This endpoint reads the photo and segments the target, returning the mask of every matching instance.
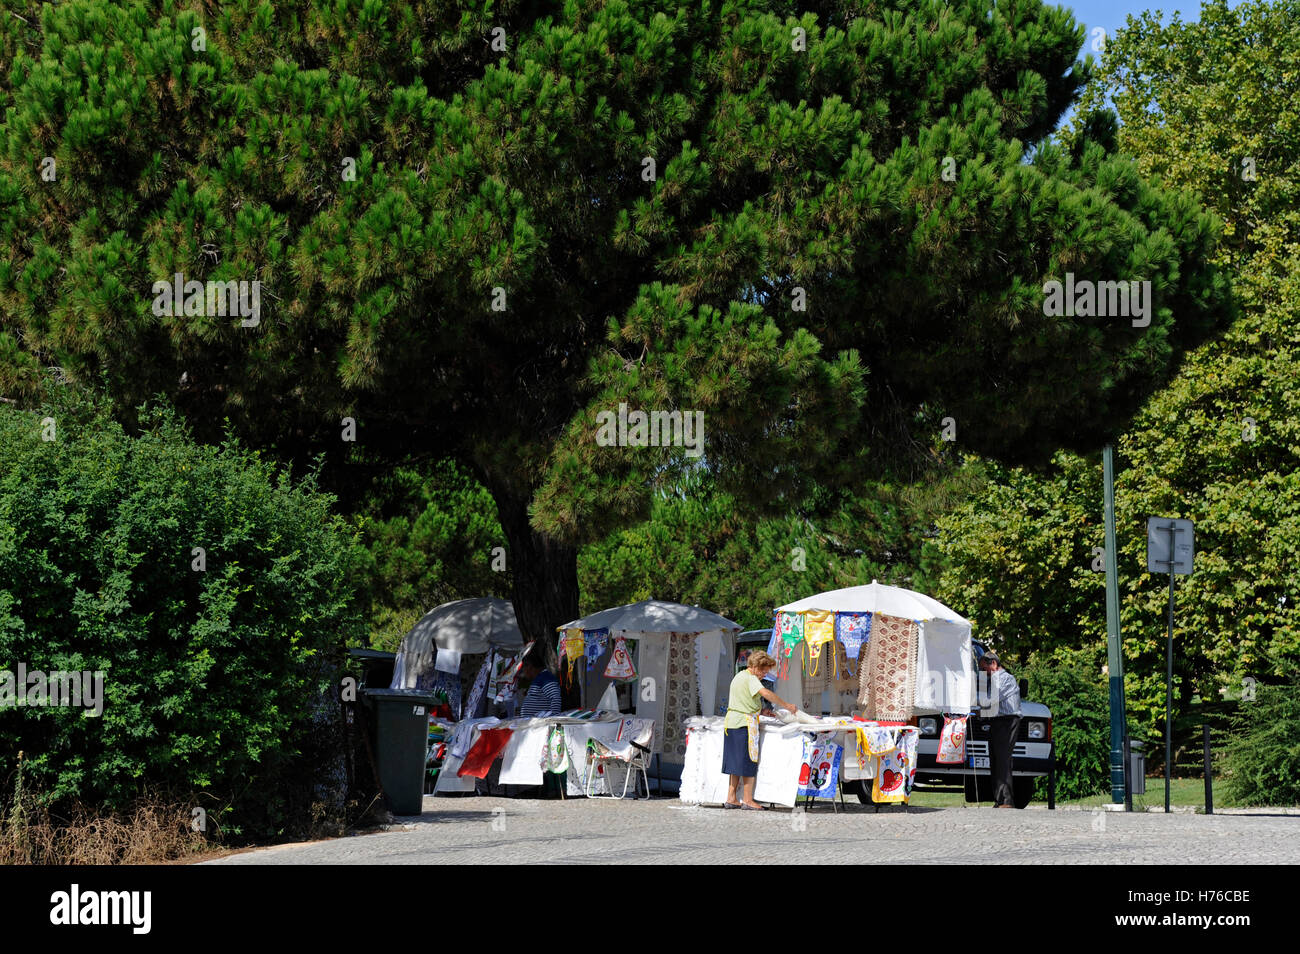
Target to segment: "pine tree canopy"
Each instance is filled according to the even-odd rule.
[[[746,507],[786,506],[815,483],[840,484],[932,440],[948,417],[962,448],[1013,462],[1043,460],[1058,446],[1091,447],[1114,431],[1231,312],[1225,277],[1212,262],[1219,224],[1192,196],[1148,181],[1102,135],[1059,146],[1049,136],[1091,73],[1077,57],[1085,32],[1067,11],[1032,0],[786,2],[759,0],[386,3],[381,0],[180,2],[4,2],[0,60],[0,396],[26,400],[44,368],[108,387],[123,408],[164,393],[209,437],[227,420],[241,436],[286,458],[345,457],[344,418],[371,461],[425,454],[463,461],[495,495],[513,551],[517,588],[550,587],[549,606],[577,604],[572,546],[646,514],[651,491],[704,459],[720,485]],[[701,412],[704,449],[601,446],[597,414],[628,410]],[[1088,314],[1045,315],[1045,282],[1151,282],[1149,324]],[[261,282],[258,313],[212,314],[213,283]],[[565,564],[520,573],[519,559]]]

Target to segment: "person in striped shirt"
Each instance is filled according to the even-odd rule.
[[[525,657],[520,668],[520,675],[531,682],[520,708],[519,716],[523,718],[550,716],[558,714],[561,710],[561,694],[558,679],[546,668],[544,655],[535,647]]]

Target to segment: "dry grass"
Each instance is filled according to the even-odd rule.
[[[204,833],[192,830],[189,809],[157,800],[141,799],[130,815],[115,815],[78,806],[66,817],[55,817],[45,808],[28,802],[20,808],[14,804],[0,821],[0,864],[95,865],[124,864],[153,864],[195,859],[216,849]]]
[[[227,843],[217,819],[223,813],[215,805],[208,813],[202,830],[196,830],[191,810],[205,799],[154,794],[139,797],[128,811],[119,811],[77,803],[51,810],[49,801],[26,787],[21,752],[10,792],[0,792],[0,865],[99,865],[188,863],[223,856],[236,847],[248,847],[237,837],[238,846]],[[309,841],[340,836],[349,831],[379,827],[391,820],[376,797],[332,808],[319,801],[307,807],[308,817],[295,838]]]

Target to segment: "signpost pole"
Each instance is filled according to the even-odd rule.
[[[1165,813],[1170,813],[1171,809],[1172,718],[1171,713],[1173,662],[1173,631],[1174,609],[1175,567],[1177,558],[1175,526],[1171,520],[1169,528],[1170,542],[1168,634],[1167,643],[1167,679],[1165,739],[1166,743],[1165,766]]]
[[[1147,524],[1148,542],[1147,570],[1151,575],[1163,571],[1169,572],[1169,596],[1167,652],[1165,743],[1165,813],[1171,812],[1172,734],[1173,635],[1175,594],[1175,577],[1178,573],[1189,574],[1193,573],[1194,551],[1194,524],[1189,519],[1150,517]],[[1184,542],[1179,546],[1178,534],[1185,534]],[[1168,533],[1167,544],[1164,534]]]
[[[1124,752],[1124,740],[1127,733],[1123,675],[1123,659],[1120,640],[1117,572],[1118,560],[1115,523],[1114,488],[1114,445],[1106,444],[1103,453],[1104,489],[1104,517],[1105,535],[1104,544],[1108,672],[1110,713],[1110,770],[1112,802],[1116,804],[1125,802],[1128,761]]]

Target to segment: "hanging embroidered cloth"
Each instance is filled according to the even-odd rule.
[[[461,716],[461,685],[459,675],[436,671],[435,678],[429,688],[434,691],[444,693],[447,697],[451,710],[453,720],[459,720]]]
[[[966,760],[965,751],[965,745],[968,716],[950,717],[945,715],[943,728],[940,736],[936,762],[944,764],[964,764]]]
[[[916,670],[919,640],[919,627],[915,621],[879,614],[873,621],[866,659],[859,667],[860,680],[858,701],[868,719],[906,722],[911,718],[914,702]]]
[[[833,798],[836,792],[843,753],[843,747],[830,741],[806,741],[804,762],[801,767],[798,794],[806,796]]]
[[[846,613],[842,612],[836,614],[835,625],[837,638],[844,648],[847,659],[858,660],[861,646],[869,641],[871,628],[872,613]]]
[[[622,742],[631,742],[647,749],[651,748],[655,720],[643,718],[630,717],[622,719],[615,741]]]
[[[458,772],[459,776],[471,776],[482,779],[486,777],[491,766],[509,741],[513,731],[509,729],[486,729],[481,731],[478,739],[466,755]]]
[[[811,671],[814,675],[818,671],[822,648],[830,643],[832,658],[834,658],[835,626],[834,613],[829,611],[811,610],[805,614],[804,638],[807,645]]]
[[[575,668],[578,660],[583,657],[585,650],[585,639],[582,630],[577,628],[566,629],[560,640],[559,653],[559,658],[562,669],[567,660],[566,680],[570,685],[573,681]]]
[[[814,666],[803,672],[801,683],[802,698],[807,706],[814,711],[820,711],[820,704],[821,694],[830,687],[830,682],[833,671],[833,666],[829,664],[818,667]]]
[[[603,655],[608,644],[609,631],[607,628],[585,632],[585,655],[587,664],[586,669],[590,672],[594,669],[599,658]]]
[[[529,655],[535,645],[535,641],[529,641],[517,655],[515,663],[511,668],[508,674],[511,679],[517,681],[519,672],[522,667],[524,659]]]
[[[856,729],[856,751],[859,767],[865,769],[867,759],[882,756],[894,751],[896,744],[896,733],[887,727],[869,725]]]
[[[919,744],[919,728],[912,726],[900,728],[898,735],[898,746],[895,753],[902,752],[906,755],[906,770],[905,790],[909,798],[914,788],[914,779],[917,769],[917,755]]]
[[[518,669],[519,658],[515,655],[495,651],[492,655],[492,666],[489,681],[489,698],[494,702],[503,702],[513,697],[516,690],[515,680],[511,673]]]
[[[563,727],[559,725],[553,725],[549,734],[542,753],[541,764],[543,771],[547,771],[557,774],[567,771],[568,765],[567,749]]]
[[[624,637],[615,637],[609,661],[604,671],[604,677],[615,680],[635,680],[637,676],[637,671],[631,657],[630,651]]]
[[[493,650],[489,652],[475,678],[463,715],[466,720],[478,717],[478,710],[486,693],[494,654]]]
[[[779,659],[782,641],[781,622],[781,614],[773,612],[773,622],[772,635],[766,650],[774,659]]]
[[[669,634],[668,658],[668,680],[663,722],[664,753],[669,757],[676,756],[684,759],[686,748],[685,720],[698,714],[698,682],[695,672],[695,634],[673,632]]]
[[[918,731],[913,727],[904,727],[899,730],[897,747],[890,753],[879,757],[875,778],[873,782],[873,799],[882,803],[906,803],[910,797],[914,778]]]

